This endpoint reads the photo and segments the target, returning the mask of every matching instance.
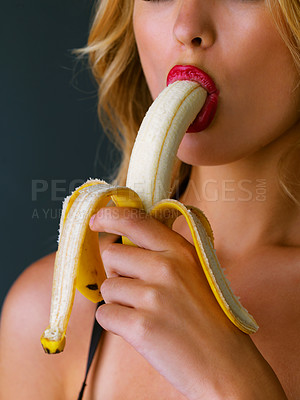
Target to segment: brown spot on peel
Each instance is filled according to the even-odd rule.
[[[97,283],[93,284],[90,284],[86,285],[87,288],[94,291],[94,290],[98,290],[99,288]]]

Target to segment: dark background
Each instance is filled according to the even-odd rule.
[[[0,16],[0,77],[0,113],[1,145],[0,149],[1,205],[0,209],[1,227],[1,253],[0,308],[9,288],[20,273],[35,260],[56,250],[59,215],[63,198],[78,185],[90,177],[99,177],[109,180],[113,165],[117,163],[118,155],[103,133],[97,117],[97,89],[86,63],[80,63],[72,53],[72,49],[83,47],[87,40],[94,2],[90,0],[2,0]]]

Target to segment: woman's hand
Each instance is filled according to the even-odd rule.
[[[282,399],[286,398],[273,372],[253,344],[249,337],[241,332],[228,320],[215,299],[206,280],[194,247],[180,235],[140,210],[127,208],[108,207],[100,210],[92,219],[90,225],[92,230],[126,236],[139,247],[112,244],[103,252],[102,256],[108,279],[101,285],[101,292],[106,304],[99,308],[96,315],[98,322],[107,330],[122,337],[147,359],[149,363],[175,387],[189,399],[236,399]]]

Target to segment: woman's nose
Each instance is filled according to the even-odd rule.
[[[187,48],[196,48],[200,47],[204,49],[209,47],[215,42],[215,32],[212,13],[213,7],[213,0],[183,0],[178,2],[178,7],[176,11],[173,33],[175,39],[178,43]]]

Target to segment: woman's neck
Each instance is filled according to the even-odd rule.
[[[182,199],[183,203],[196,206],[203,211],[211,223],[215,238],[215,247],[219,254],[227,258],[235,257],[246,253],[258,247],[274,245],[285,246],[300,246],[299,224],[300,220],[300,208],[284,197],[278,183],[277,172],[277,165],[281,156],[295,139],[299,133],[299,123],[296,130],[282,137],[248,157],[226,165],[212,166],[193,166],[189,183]],[[179,224],[177,230],[184,230],[184,226]]]

